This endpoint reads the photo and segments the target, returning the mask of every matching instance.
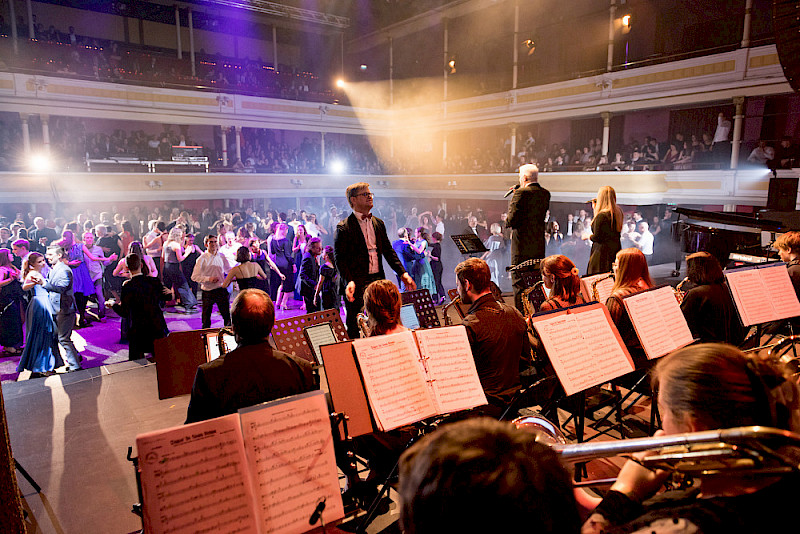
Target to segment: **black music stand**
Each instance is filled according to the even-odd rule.
[[[401,296],[403,305],[409,304],[413,304],[415,312],[419,320],[420,328],[432,328],[441,326],[436,310],[428,289],[418,289],[418,290],[402,292]]]
[[[272,331],[272,337],[278,350],[303,358],[312,363],[316,363],[316,359],[303,331],[307,328],[325,322],[330,322],[334,334],[339,342],[350,340],[349,339],[338,309],[330,309],[303,315],[276,320]]]
[[[453,241],[462,255],[469,256],[475,254],[481,254],[488,251],[481,240],[477,235],[469,233],[470,234],[462,234],[450,236]]]

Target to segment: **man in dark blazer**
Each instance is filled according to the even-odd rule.
[[[345,294],[346,321],[348,334],[352,340],[360,337],[356,316],[363,308],[363,294],[367,285],[373,281],[385,278],[381,259],[385,258],[389,265],[406,285],[406,290],[413,290],[417,288],[413,279],[406,271],[388,239],[384,222],[370,213],[373,207],[373,194],[369,191],[369,183],[361,182],[347,186],[346,195],[353,212],[349,217],[338,224],[334,244],[336,265],[346,285]]]
[[[519,172],[519,186],[514,193],[509,205],[507,225],[512,229],[511,244],[512,255],[511,259],[513,266],[531,259],[543,258],[545,254],[545,216],[549,207],[550,193],[538,184],[538,167],[533,164],[527,164],[520,167]],[[525,287],[521,274],[515,273],[512,277],[515,296],[515,305],[517,309],[524,313],[521,295]]]
[[[415,267],[417,267],[417,261],[425,258],[424,254],[417,253],[411,246],[409,239],[409,233],[410,229],[402,227],[398,231],[398,239],[392,242],[392,247],[406,270],[413,278],[415,274]],[[399,286],[401,283],[400,274],[397,278]]]
[[[71,269],[67,264],[67,259],[66,251],[59,245],[52,245],[47,248],[46,258],[52,267],[43,285],[48,292],[49,299],[55,314],[54,318],[57,328],[58,343],[64,348],[67,362],[67,371],[74,371],[81,370],[82,357],[72,342],[71,337],[75,323],[77,311],[73,289],[73,274]]]
[[[311,364],[305,360],[274,349],[270,345],[268,340],[275,318],[274,305],[266,293],[258,289],[246,289],[239,293],[233,303],[231,312],[232,326],[238,347],[232,351],[210,362],[200,365],[197,370],[187,411],[186,424],[236,413],[239,409],[319,388],[313,377]]]
[[[157,278],[143,275],[141,259],[137,254],[129,254],[126,258],[126,264],[131,274],[131,279],[124,282],[121,289],[121,302],[113,305],[114,311],[119,315],[130,319],[130,326],[128,331],[129,347],[129,360],[135,360],[144,358],[146,353],[154,353],[154,341],[167,336],[168,330],[160,303],[169,300],[170,293]]]
[[[309,239],[306,246],[306,251],[303,256],[300,268],[300,293],[304,300],[307,313],[321,310],[319,304],[314,304],[314,296],[317,283],[319,279],[319,270],[318,257],[322,251],[321,240],[316,237]]]

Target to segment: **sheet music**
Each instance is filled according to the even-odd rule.
[[[415,332],[420,354],[423,358],[427,358],[428,377],[432,381],[433,391],[439,413],[450,413],[488,404],[478,376],[465,327],[461,325],[450,327],[422,330]]]
[[[389,430],[424,419],[437,414],[434,398],[427,385],[425,373],[419,362],[419,354],[413,335],[410,331],[400,333],[353,340],[368,399],[374,416],[381,430]]]
[[[761,273],[762,269],[750,268],[745,269],[725,271],[725,275],[732,293],[737,310],[744,326],[750,326],[776,320],[773,304],[770,295],[769,288],[767,288]],[[779,273],[770,272],[768,276],[770,279]],[[791,294],[795,295],[792,287]],[[775,269],[773,267],[765,270]],[[788,280],[788,271],[786,275]]]
[[[321,364],[320,357],[319,347],[323,345],[333,344],[338,342],[333,331],[332,325],[329,322],[310,326],[305,329],[313,354],[317,364]]]
[[[238,415],[231,415],[211,420],[141,435],[136,440],[141,472],[146,532],[156,534],[196,533],[201,525],[205,531],[223,533],[257,533],[258,526]]]
[[[800,302],[795,291],[787,270],[785,264],[781,263],[773,266],[758,268],[769,296],[767,298],[774,308],[775,318],[772,320],[777,320],[800,316]]]
[[[693,337],[675,296],[674,290],[670,287],[663,287],[651,291],[647,291],[627,297],[623,301],[633,325],[648,359],[654,359],[665,355],[692,342]]]
[[[591,275],[581,278],[581,292],[586,302],[595,300],[593,297],[591,288],[592,284],[595,280],[602,279],[596,286],[598,293],[597,303],[598,302],[604,305],[610,295],[614,284],[614,279],[608,276],[612,273],[602,273],[600,274]]]
[[[344,517],[327,403],[321,391],[306,393],[240,411],[245,446],[253,475],[256,506],[261,514],[261,533],[299,534],[310,529],[309,519],[320,500],[326,498],[326,506],[322,516],[326,523]]]
[[[578,312],[570,313],[566,311],[533,318],[533,324],[544,345],[558,377],[567,394],[570,395],[621,376],[634,370],[634,365],[611,322],[605,306],[597,304],[582,309]]]

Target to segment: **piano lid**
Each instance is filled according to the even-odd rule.
[[[773,220],[759,219],[745,215],[730,213],[713,212],[679,207],[672,209],[676,214],[683,215],[693,220],[758,229],[758,230],[772,232],[784,232],[790,230],[782,222]]]

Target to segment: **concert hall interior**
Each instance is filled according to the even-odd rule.
[[[760,440],[799,443],[792,421],[743,417],[726,422],[713,412],[677,422],[665,397],[675,352],[700,358],[708,342],[727,342],[719,358],[749,364],[743,376],[764,386],[774,416],[781,373],[799,369],[793,328],[800,316],[800,25],[788,0],[0,0],[0,382],[6,440],[0,440],[0,524],[17,526],[8,532],[133,532],[143,528],[134,464],[138,436],[183,425],[199,398],[200,364],[213,366],[220,353],[244,353],[245,288],[266,289],[274,305],[270,356],[313,365],[334,413],[337,385],[318,345],[379,332],[402,338],[425,363],[439,325],[475,357],[468,371],[482,400],[451,417],[527,418],[508,429],[539,435],[557,451],[575,480],[631,475],[633,468],[592,444],[617,443],[622,453],[645,451],[632,441],[662,429],[669,435],[758,424],[786,430],[725,439],[751,445]],[[370,431],[334,440],[347,520],[363,520],[371,499],[413,435],[429,434],[449,421],[436,400],[435,416],[406,421],[397,430],[374,403],[365,361],[377,345],[364,340],[345,346]],[[398,517],[409,513],[391,476],[390,501],[378,499],[379,515],[366,532],[399,532]],[[581,521],[608,509],[609,484],[575,491]],[[354,449],[362,479],[354,488],[346,451]],[[71,280],[74,311],[57,283],[59,273]],[[377,311],[357,319],[347,314],[364,300]],[[528,356],[499,369],[498,359],[520,349]],[[404,293],[368,285],[382,274]],[[426,440],[400,460],[401,477]],[[650,453],[668,444],[662,434],[646,444]],[[327,341],[315,338],[309,326],[326,325]],[[797,480],[798,462],[780,483]],[[797,398],[778,405],[798,412]],[[494,327],[492,342],[476,333]],[[575,365],[587,370],[580,378],[570,375]]]

